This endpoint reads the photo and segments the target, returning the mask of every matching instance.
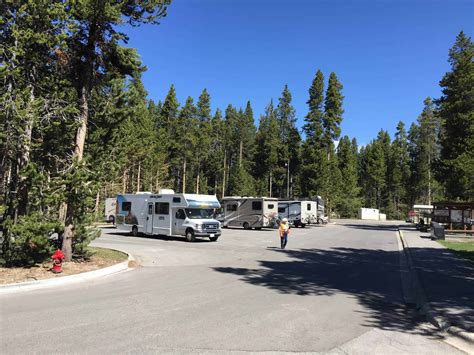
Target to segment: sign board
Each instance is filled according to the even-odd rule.
[[[434,216],[450,217],[449,216],[449,210],[445,209],[435,209],[434,212]]]

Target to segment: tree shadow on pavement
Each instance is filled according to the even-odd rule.
[[[354,229],[371,230],[373,231],[378,230],[382,230],[387,231],[385,230],[390,230],[394,231],[397,230],[398,226],[394,224],[357,224],[343,223],[344,226],[350,228]]]
[[[283,253],[289,258],[281,261],[271,261],[263,260],[259,261],[260,267],[255,269],[224,267],[215,267],[214,271],[237,275],[242,281],[258,286],[262,286],[283,294],[294,294],[302,296],[329,296],[342,293],[355,297],[359,303],[367,309],[364,315],[365,321],[364,326],[427,335],[426,330],[422,330],[416,326],[424,320],[418,315],[415,309],[404,304],[401,292],[401,281],[399,271],[398,251],[392,251],[345,248],[334,248],[329,250],[312,249],[290,250],[270,250],[268,252]],[[440,338],[443,336],[433,332],[432,337]]]

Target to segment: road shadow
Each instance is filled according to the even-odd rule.
[[[362,223],[360,224],[346,223],[339,224],[349,228],[376,231],[385,231],[390,230],[388,231],[393,231],[397,230],[398,226],[395,224],[392,225],[388,224],[376,224],[368,223],[366,224]]]
[[[132,236],[129,232],[122,232],[118,231],[116,232],[110,232],[106,234],[108,235],[117,236],[129,238],[134,239],[138,239],[140,238],[145,239],[149,239],[167,241],[183,242],[187,242],[185,237],[176,236],[154,235],[138,234],[140,235],[136,237]],[[212,242],[207,237],[199,238],[197,237],[193,243],[208,243]]]
[[[328,250],[312,249],[290,250],[281,250],[269,247],[268,252],[282,253],[287,256],[287,260],[279,261],[259,260],[259,268],[214,267],[214,271],[236,275],[242,281],[253,285],[267,288],[283,294],[293,294],[301,296],[330,296],[342,293],[355,297],[359,303],[367,309],[364,315],[364,326],[388,330],[392,330],[427,335],[426,330],[422,330],[416,325],[425,320],[413,308],[404,304],[401,292],[401,282],[399,268],[398,251],[391,251],[347,248],[335,248]],[[433,333],[429,335],[435,338],[442,338],[441,334]]]

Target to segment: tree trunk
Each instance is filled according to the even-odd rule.
[[[241,139],[240,143],[239,152],[239,169],[242,165],[242,161],[243,149],[243,142]]]
[[[88,105],[87,90],[85,84],[81,89],[79,121],[80,123],[76,133],[75,146],[73,157],[73,163],[82,161],[84,149],[87,127],[89,109]],[[67,204],[65,227],[62,245],[62,251],[65,256],[65,261],[72,261],[72,240],[74,237],[74,215],[75,211],[73,206],[74,200],[73,191],[74,187],[70,186],[70,188]]]
[[[126,169],[124,169],[122,179],[123,180],[122,183],[122,194],[125,194],[126,192]]]
[[[198,166],[198,171],[196,181],[196,194],[199,194],[200,180],[200,169]]]
[[[272,171],[270,171],[269,182],[269,197],[272,197]]]
[[[97,218],[99,216],[99,212],[100,196],[100,191],[98,190],[96,194],[95,209],[95,213]]]
[[[182,193],[185,193],[186,189],[186,159],[184,159],[183,166],[183,178],[182,189]]]
[[[226,184],[225,186],[226,180],[226,150],[224,150],[223,170],[222,190],[222,198],[224,198],[225,194],[225,190]]]
[[[137,193],[140,192],[141,176],[141,162],[139,162],[138,165],[137,182],[137,190],[136,188]]]

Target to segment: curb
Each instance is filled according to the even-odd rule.
[[[418,272],[414,266],[412,260],[408,245],[403,235],[402,231],[398,228],[398,233],[397,243],[399,244],[400,260],[400,264],[402,276],[403,294],[406,303],[416,304],[418,311],[425,316],[427,320],[439,330],[454,336],[468,344],[463,344],[447,342],[453,345],[468,353],[472,352],[472,346],[474,346],[474,334],[451,324],[433,310],[430,305],[424,289],[419,278]],[[404,273],[408,278],[404,278]]]
[[[120,272],[132,270],[137,266],[137,262],[131,254],[126,253],[128,256],[127,260],[117,264],[107,267],[87,272],[71,275],[41,280],[37,280],[11,284],[1,285],[0,288],[0,295],[20,292],[24,292],[32,290],[46,288],[55,286],[66,285],[77,283],[84,281],[106,276]]]

